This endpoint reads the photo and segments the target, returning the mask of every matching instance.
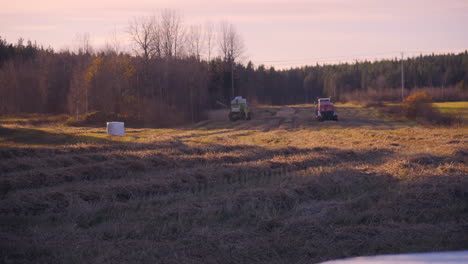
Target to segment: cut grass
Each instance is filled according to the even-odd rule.
[[[125,136],[111,136],[106,134],[105,128],[87,128],[69,127],[61,125],[35,127],[13,126],[5,125],[0,131],[0,146],[7,147],[46,147],[52,145],[94,144],[101,144],[114,142],[117,143],[143,143],[152,138],[162,135],[167,136],[174,129],[125,129]]]
[[[350,256],[466,249],[468,245],[467,223],[468,215],[468,126],[430,128],[385,121],[372,115],[373,109],[350,106],[338,108],[344,119],[337,122],[315,122],[308,109],[293,107],[297,114],[284,117],[266,116],[249,122],[209,121],[196,125],[172,129],[126,129],[126,137],[111,137],[105,134],[105,128],[92,128],[57,126],[6,125],[0,133],[0,246],[1,260],[7,263],[296,263],[311,263]]]

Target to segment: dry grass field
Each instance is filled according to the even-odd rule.
[[[226,111],[212,111],[209,120],[185,127],[170,129],[127,129],[125,137],[107,137],[104,128],[70,127],[59,124],[62,118],[19,118],[0,117],[0,261],[4,263],[312,263],[344,257],[380,254],[468,249],[468,126],[444,127],[425,127],[409,122],[389,121],[374,109],[347,105],[338,105],[339,122],[315,122],[310,105],[256,108],[253,121],[228,122]]]

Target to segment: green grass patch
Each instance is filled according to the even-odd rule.
[[[464,101],[460,102],[449,102],[437,103],[433,103],[433,106],[437,108],[442,114],[449,114],[457,116],[459,116],[464,119],[468,119],[468,103],[467,101]]]
[[[359,104],[353,103],[347,102],[349,103],[335,103],[336,107],[341,108],[362,108],[363,106]]]
[[[463,109],[467,109],[468,111],[468,101],[461,101],[459,102],[447,102],[437,103],[433,103],[433,106],[440,108],[450,108]]]

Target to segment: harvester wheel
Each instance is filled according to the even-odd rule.
[[[236,121],[234,114],[235,113],[230,112],[228,116],[230,121],[232,121],[232,122]]]
[[[240,117],[241,120],[246,120],[247,118],[247,117],[245,112],[241,112]]]

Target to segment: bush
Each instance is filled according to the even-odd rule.
[[[404,116],[406,118],[410,120],[416,121],[420,123],[438,125],[451,125],[460,124],[464,121],[461,117],[449,114],[441,114],[432,104],[432,97],[425,92],[416,92],[405,98],[401,106],[401,112]]]
[[[432,105],[432,98],[425,92],[417,92],[405,98],[402,104],[403,112],[406,118],[412,120],[416,120],[422,118],[427,119],[427,117],[435,116],[438,112]]]

